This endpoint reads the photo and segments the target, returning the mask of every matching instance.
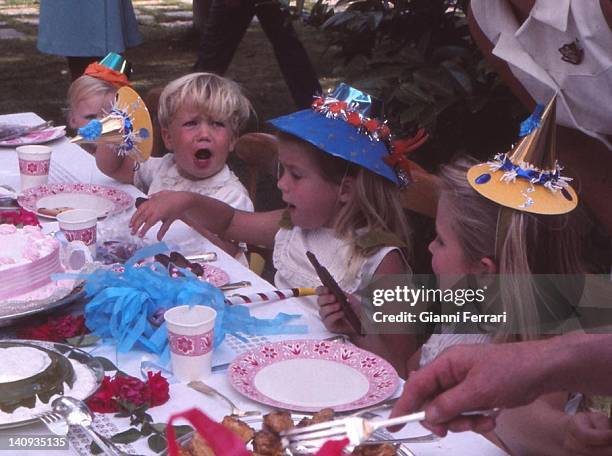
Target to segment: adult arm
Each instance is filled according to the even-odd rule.
[[[566,390],[597,394],[612,394],[612,338],[611,334],[571,334],[540,341],[472,346],[455,346],[446,351],[429,365],[411,375],[404,386],[404,391],[393,411],[394,416],[426,408],[426,424],[443,436],[448,430],[459,431],[471,430],[488,431],[494,426],[494,419],[487,417],[472,417],[458,416],[464,412],[498,407],[507,408],[528,404],[544,393]]]

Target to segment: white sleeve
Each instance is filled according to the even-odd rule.
[[[144,162],[140,163],[137,169],[134,174],[134,186],[135,186],[144,193],[147,195],[151,184],[161,165],[162,165],[163,157],[152,157]]]
[[[254,206],[250,198],[246,189],[241,183],[238,182],[234,183],[230,183],[217,191],[210,196],[226,203],[236,209],[250,212],[254,212]]]

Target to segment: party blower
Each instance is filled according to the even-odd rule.
[[[146,161],[150,157],[153,144],[153,132],[150,114],[142,98],[130,87],[125,86],[118,90],[114,104],[109,114],[100,120],[94,119],[78,130],[78,134],[69,142],[81,144],[85,143],[114,145],[119,155],[126,155],[134,159],[137,163]]]

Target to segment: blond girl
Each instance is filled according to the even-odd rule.
[[[99,119],[110,112],[116,93],[118,89],[129,84],[129,78],[131,71],[131,65],[120,55],[112,52],[99,62],[91,63],[85,70],[84,74],[73,81],[70,86],[67,94],[68,106],[67,118],[70,128],[77,130],[87,124],[94,119]]]
[[[274,249],[275,283],[277,287],[318,286],[321,282],[306,256],[306,251],[312,251],[327,268],[343,289],[350,293],[358,291],[375,276],[383,274],[402,274],[410,271],[406,261],[409,231],[399,200],[397,167],[387,165],[383,159],[390,154],[384,141],[385,125],[360,112],[369,96],[342,84],[332,96],[316,99],[312,108],[270,121],[279,131],[278,152],[281,174],[277,185],[287,206],[285,210],[251,213],[236,210],[216,200],[189,192],[163,192],[152,195],[150,202],[141,206],[131,220],[132,231],[144,235],[158,220],[163,222],[158,234],[160,240],[174,220],[182,219],[197,229],[207,229],[226,238]],[[356,337],[357,343],[384,356],[403,371],[404,360],[415,350],[412,336],[387,336],[367,335]],[[318,308],[313,299],[301,298],[303,312],[318,313]],[[375,140],[368,131],[376,130],[380,127],[381,140]],[[368,122],[369,130],[362,127]]]
[[[517,145],[511,153],[498,155],[490,162],[480,165],[463,159],[441,169],[441,192],[436,221],[437,238],[430,244],[433,271],[438,275],[440,287],[454,287],[458,277],[470,275],[493,287],[488,291],[497,295],[486,303],[491,307],[484,311],[505,312],[508,318],[505,324],[492,327],[481,327],[479,333],[459,334],[456,327],[442,326],[409,361],[409,370],[428,364],[446,348],[456,344],[502,342],[537,339],[545,336],[544,326],[560,328],[573,318],[573,306],[578,300],[580,289],[562,299],[561,287],[586,270],[581,255],[578,225],[584,221],[575,209],[578,201],[576,193],[562,176],[555,160],[554,142],[547,142],[546,134],[554,134],[554,101],[547,108],[538,127]],[[573,454],[567,448],[566,432],[575,427],[574,417],[564,412],[568,393],[558,393],[540,397],[528,406],[502,412],[497,419],[497,429],[487,437],[512,454]],[[558,275],[557,282],[545,288],[537,280],[536,274]],[[560,293],[549,295],[552,288]],[[553,161],[542,162],[543,157]],[[508,366],[510,376],[512,366]]]

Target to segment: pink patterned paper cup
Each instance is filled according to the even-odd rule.
[[[35,145],[18,146],[16,149],[18,156],[18,160],[21,179],[21,191],[34,187],[46,184],[48,179],[51,157],[51,148],[47,146]]]
[[[212,348],[214,336],[214,326],[217,313],[213,308],[201,305],[190,306],[184,305],[172,308],[166,311],[164,315],[167,327],[173,373],[179,381],[186,382],[205,378],[210,375],[212,363]]]
[[[60,229],[69,242],[80,241],[84,243],[89,249],[93,258],[96,256],[97,240],[97,212],[92,210],[84,209],[75,209],[62,212],[56,216]]]

